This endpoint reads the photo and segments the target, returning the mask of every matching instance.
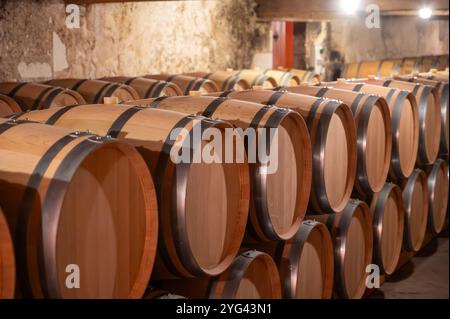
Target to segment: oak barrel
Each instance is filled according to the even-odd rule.
[[[301,116],[291,110],[274,107],[267,107],[263,105],[221,97],[209,97],[205,96],[195,97],[172,97],[156,100],[141,100],[128,103],[150,105],[157,108],[181,112],[188,114],[199,114],[228,121],[242,130],[250,128],[276,128],[278,133],[266,145],[259,147],[260,139],[248,138],[247,151],[253,155],[265,148],[269,148],[269,152],[265,153],[278,156],[266,165],[260,160],[260,156],[254,156],[250,167],[251,173],[252,201],[248,233],[252,238],[265,241],[270,240],[285,240],[294,236],[300,225],[306,210],[311,187],[311,144],[307,127]],[[272,171],[264,171],[272,167]],[[256,147],[249,148],[252,145]]]
[[[383,77],[391,77],[396,75],[400,73],[401,59],[385,59],[380,62],[378,73],[378,76]]]
[[[22,110],[30,110],[43,109],[75,104],[84,104],[85,101],[81,95],[75,91],[58,87],[38,83],[18,82],[4,82],[0,84],[0,93],[7,95],[15,100],[20,106]]]
[[[159,230],[158,257],[153,274],[154,278],[167,278],[196,276],[204,274],[213,275],[220,274],[230,265],[238,251],[245,231],[249,207],[249,195],[248,166],[245,159],[239,163],[227,163],[214,151],[214,158],[221,161],[208,163],[203,161],[189,163],[171,157],[175,154],[187,154],[190,161],[190,148],[191,135],[198,132],[208,132],[209,128],[218,130],[222,133],[231,124],[173,112],[153,109],[111,104],[112,105],[87,105],[63,108],[58,111],[48,110],[37,112],[28,112],[22,116],[28,119],[73,129],[86,130],[103,135],[109,135],[125,141],[136,147],[144,159],[153,176],[157,192],[160,224]],[[213,137],[206,134],[199,149],[203,152]]]
[[[402,59],[400,67],[400,74],[410,74],[414,73],[419,72],[419,71],[421,67],[421,59],[417,57],[407,57]]]
[[[342,71],[342,76],[349,79],[358,77],[359,71],[359,63],[347,63],[344,68],[343,73]]]
[[[262,74],[266,75],[270,77],[274,78],[277,83],[278,86],[294,86],[299,85],[301,81],[299,77],[299,76],[288,71],[277,70],[271,69],[266,69]]]
[[[437,69],[438,67],[439,61],[439,57],[437,56],[425,56],[420,58],[420,66],[418,72],[427,72],[431,70],[432,69]]]
[[[48,298],[139,298],[143,295],[151,273],[156,250],[158,225],[156,199],[151,176],[142,158],[134,148],[122,142],[90,134],[26,121],[0,120],[0,204],[10,227],[11,234],[14,241],[18,278],[19,295],[25,297]],[[79,277],[79,289],[70,289],[77,286],[77,273]],[[62,108],[52,108],[54,112]]]
[[[439,154],[447,154],[449,151],[449,85],[448,81],[443,81],[435,79],[434,80],[432,75],[431,78],[426,78],[418,76],[396,76],[395,79],[398,80],[417,83],[432,86],[438,91],[440,106],[441,116],[440,114],[441,122],[441,130],[440,147]]]
[[[334,243],[334,248],[335,290],[340,298],[348,298],[357,299],[361,298],[364,294],[366,286],[366,267],[371,263],[373,247],[372,219],[369,207],[365,202],[351,199],[346,207],[341,213],[321,215],[309,215],[308,218],[325,223],[329,229]]]
[[[106,81],[90,79],[52,79],[54,80],[47,81],[46,84],[67,88],[76,91],[83,96],[87,103],[96,104],[102,104],[105,97],[117,97],[121,101],[131,100],[139,98],[139,94],[130,86],[120,83],[113,83]]]
[[[209,72],[211,73],[204,72],[200,72],[186,73],[186,75],[208,79],[212,81],[216,84],[220,91],[231,90],[237,90],[237,91],[241,90],[250,89],[250,85],[245,79],[241,78],[239,74],[235,74],[235,72],[225,71],[217,71],[215,72]]]
[[[15,100],[8,96],[3,94],[0,94],[0,118],[5,118],[15,113],[20,112],[21,112],[21,108],[20,107]]]
[[[353,189],[356,172],[356,129],[351,110],[344,104],[338,101],[285,92],[277,92],[266,90],[250,90],[246,91],[221,93],[235,99],[254,102],[288,108],[298,112],[305,120],[308,127],[313,152],[312,161],[313,177],[311,191],[310,206],[313,211],[328,213],[341,211],[346,205]]]
[[[158,284],[165,290],[190,298],[227,299],[277,299],[281,298],[281,287],[279,274],[276,265],[271,256],[265,253],[253,250],[243,252],[237,256],[231,265],[225,272],[218,276],[176,280],[167,280]]]
[[[428,207],[428,231],[435,235],[439,234],[444,229],[447,215],[448,195],[449,182],[448,177],[448,165],[443,159],[437,159],[435,163],[432,165],[427,166],[425,170],[428,176],[429,203]]]
[[[279,70],[281,70],[289,72],[299,77],[300,81],[300,83],[319,84],[320,84],[321,80],[320,75],[313,71],[309,70],[304,70],[289,68],[279,68]]]
[[[184,95],[189,95],[189,91],[200,91],[206,93],[211,92],[215,92],[219,91],[217,85],[212,81],[206,78],[189,76],[180,74],[181,75],[159,74],[155,75],[146,75],[142,77],[157,80],[171,82],[177,85],[181,90]]]
[[[399,261],[400,254],[402,246],[404,227],[404,209],[401,189],[397,185],[390,183],[386,183],[380,192],[374,194],[371,201],[370,206],[373,222],[373,262],[379,266],[381,271],[388,275],[392,274],[395,270]]]
[[[265,88],[272,88],[277,86],[277,81],[272,77],[266,74],[263,74],[263,71],[257,68],[253,68],[255,69],[245,69],[238,71],[230,71],[230,74],[233,74],[238,75],[245,80],[250,84],[250,87],[257,86],[261,86]]]
[[[281,90],[285,90],[289,92],[302,94],[339,100],[350,106],[356,123],[357,145],[357,171],[355,187],[359,195],[363,198],[369,197],[375,192],[379,192],[383,186],[388,175],[390,165],[392,140],[391,121],[389,109],[386,100],[382,97],[375,95],[354,92],[350,91],[325,87],[311,86],[302,85],[294,87],[282,87]]]
[[[16,277],[15,258],[13,245],[7,222],[0,206],[0,299],[9,299],[14,298],[15,293]]]
[[[369,78],[366,82],[370,84],[379,85],[386,87],[395,88],[408,91],[415,96],[418,107],[419,115],[419,150],[417,160],[418,164],[423,165],[433,163],[438,156],[440,144],[441,126],[441,117],[440,102],[438,90],[432,86],[389,79],[383,79]]]
[[[333,243],[329,232],[327,228],[324,224],[310,220],[305,220],[296,235],[291,239],[287,241],[279,243],[277,249],[280,255],[275,255],[275,259],[278,265],[282,284],[283,297],[291,299],[327,299],[332,298],[334,265],[333,256]]]
[[[390,175],[393,179],[402,179],[410,176],[415,166],[419,144],[419,117],[418,108],[414,96],[409,92],[396,89],[362,83],[355,83],[339,80],[337,82],[329,83],[332,87],[351,91],[373,94],[377,94],[385,98],[388,103],[391,115],[392,141],[392,153]]]
[[[403,181],[402,184],[403,199],[405,212],[405,221],[403,246],[406,251],[417,251],[421,248],[425,235],[427,227],[428,212],[429,206],[429,194],[426,174],[421,169],[415,169],[412,175],[408,179]]]
[[[181,90],[175,83],[165,81],[161,81],[140,77],[123,77],[117,76],[115,77],[106,77],[99,79],[101,80],[118,83],[122,83],[131,86],[138,94],[140,98],[147,98],[163,96],[176,96],[183,95]]]
[[[379,75],[380,68],[382,61],[376,60],[372,60],[370,61],[362,61],[359,66],[359,69],[357,77],[367,77],[370,75]]]

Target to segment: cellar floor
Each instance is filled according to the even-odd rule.
[[[393,298],[406,299],[449,299],[449,240],[448,231],[435,238],[393,276],[369,297],[372,298],[382,298],[389,299]]]

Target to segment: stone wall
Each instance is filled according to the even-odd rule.
[[[14,0],[0,0],[0,80],[40,80],[55,77],[88,77],[92,78],[117,75],[135,75],[166,72],[175,73],[188,71],[251,67],[254,56],[258,53],[271,51],[270,22],[257,22],[254,9],[256,5],[253,0],[177,1],[139,2],[95,4],[80,7],[80,28],[68,28],[66,20],[73,12],[66,13],[66,7],[62,0]]]

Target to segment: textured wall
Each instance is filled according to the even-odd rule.
[[[448,54],[449,46],[449,36],[448,32],[449,24],[449,20],[422,20],[416,17],[382,17],[381,21],[380,28],[369,29],[365,27],[364,21],[359,20],[337,21],[330,22],[331,26],[330,46],[340,51],[345,58],[346,62],[353,62],[363,60],[390,58],[401,58],[407,56],[436,55],[441,54]]]
[[[256,4],[251,0],[183,1],[95,4],[81,7],[80,29],[67,29],[65,6],[61,0],[28,1],[22,0],[0,0],[0,80],[36,80],[54,77],[98,77],[110,75],[134,75],[165,72],[172,73],[199,70],[250,67],[255,53],[271,50],[270,31],[270,24],[257,22],[254,10]]]

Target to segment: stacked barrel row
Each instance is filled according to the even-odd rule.
[[[338,81],[326,87],[306,85],[248,89],[232,87],[206,96],[184,89],[191,96],[172,96],[180,93],[144,96],[128,84],[137,81],[148,91],[145,78],[109,78],[112,82],[100,80],[52,80],[45,84],[0,83],[0,90],[28,110],[0,123],[0,150],[2,157],[0,205],[5,214],[3,233],[0,269],[8,270],[9,287],[17,280],[16,296],[49,297],[141,297],[147,288],[147,298],[167,296],[164,291],[187,297],[230,298],[361,298],[366,290],[367,264],[375,263],[386,274],[392,274],[397,266],[401,249],[417,251],[421,246],[426,227],[438,234],[444,226],[448,187],[447,163],[436,159],[439,151],[440,123],[437,87],[392,80],[388,83]],[[264,147],[248,136],[236,134],[231,162],[224,161],[225,151],[215,153],[211,162],[191,162],[196,155],[191,139],[197,129],[203,133],[213,128],[225,135],[226,128],[277,128],[276,138],[268,136]],[[257,158],[251,161],[251,145],[277,155],[275,172],[270,172],[270,163]],[[52,106],[48,95],[55,87],[79,100]],[[66,279],[74,264],[80,266],[82,289],[70,289]],[[200,153],[211,152],[211,143],[218,137],[206,133],[207,138],[199,144]],[[123,104],[95,104],[112,97]],[[190,163],[173,160],[183,157],[187,149]],[[408,91],[394,85],[413,85]],[[90,221],[93,215],[98,216],[93,227]],[[191,88],[200,91],[200,86],[192,83]],[[172,139],[176,131],[182,132],[177,139]],[[157,83],[173,83],[171,78]],[[15,293],[8,288],[9,298]],[[122,94],[110,94],[120,89]],[[238,145],[246,147],[242,153]]]
[[[444,71],[449,65],[449,55],[439,55],[435,56],[429,55],[431,56],[413,57],[407,57],[399,59],[368,60],[355,63],[350,63],[346,64],[341,77],[350,78],[366,77],[372,75],[380,77],[392,77],[399,74],[410,74],[431,72],[431,70]]]

